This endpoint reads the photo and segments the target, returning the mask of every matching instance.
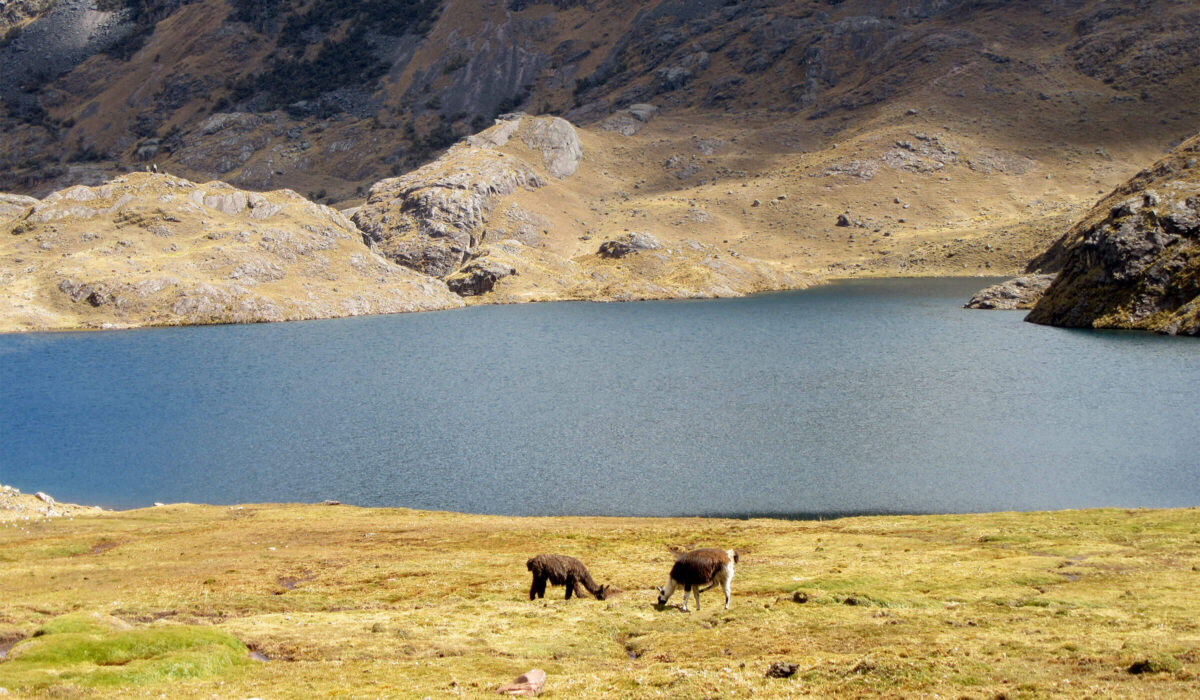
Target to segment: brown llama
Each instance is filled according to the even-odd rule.
[[[699,609],[699,594],[702,590],[707,590],[719,584],[723,587],[725,595],[725,609],[729,608],[731,596],[731,585],[734,574],[734,564],[740,559],[735,551],[712,548],[694,550],[678,556],[670,572],[668,584],[664,587],[657,587],[659,605],[665,605],[678,587],[684,588],[683,612],[688,612],[688,593],[694,593],[697,611]],[[707,584],[705,589],[699,587]]]
[[[598,600],[604,600],[611,588],[607,585],[597,585],[582,562],[573,557],[555,554],[540,554],[527,560],[527,568],[533,575],[529,597],[531,601],[537,598],[544,598],[547,582],[556,585],[563,585],[567,588],[565,598],[569,600],[573,594],[582,597],[583,588]]]

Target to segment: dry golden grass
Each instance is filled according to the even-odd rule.
[[[1194,697],[1199,659],[1200,510],[1098,510],[1049,513],[853,518],[825,521],[592,518],[518,518],[327,506],[255,505],[236,507],[177,506],[0,526],[0,640],[14,640],[67,613],[97,613],[126,621],[136,630],[164,630],[179,625],[215,626],[271,659],[173,679],[142,673],[121,684],[90,684],[75,666],[68,682],[20,666],[21,644],[0,665],[0,687],[28,696],[382,697],[481,696],[532,667],[547,670],[546,697],[866,696],[871,697]],[[676,607],[656,608],[652,586],[664,582],[673,547],[728,546],[741,551],[731,610],[723,611],[719,591],[703,594],[701,611],[685,614]],[[551,588],[546,599],[530,603],[525,559],[541,551],[579,556],[597,579],[625,590],[611,601],[562,600],[562,588]],[[764,671],[775,661],[796,663],[800,670],[790,679],[767,678]],[[1145,659],[1163,671],[1133,675],[1128,667]]]

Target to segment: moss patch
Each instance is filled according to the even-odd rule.
[[[95,614],[76,613],[54,618],[36,630],[33,636],[11,648],[8,658],[0,667],[0,687],[30,692],[60,685],[122,687],[215,677],[230,673],[249,663],[247,647],[227,633],[214,627],[187,625],[159,625],[134,629],[117,619]]]

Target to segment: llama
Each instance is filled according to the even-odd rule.
[[[657,587],[659,605],[665,605],[678,587],[682,586],[684,590],[683,611],[688,612],[688,594],[694,590],[696,609],[700,608],[699,595],[702,590],[700,586],[708,584],[703,590],[708,590],[719,584],[723,586],[725,597],[725,609],[729,608],[731,593],[731,585],[734,575],[734,565],[738,560],[738,554],[733,550],[724,550],[713,548],[692,550],[682,555],[677,555],[676,561],[670,572],[670,577],[666,587]]]
[[[540,554],[527,560],[527,568],[533,576],[529,597],[531,601],[537,598],[544,598],[547,581],[554,585],[563,585],[567,588],[565,598],[569,600],[573,594],[582,597],[584,588],[598,600],[604,600],[612,588],[607,585],[597,585],[582,562],[573,557],[555,554]]]

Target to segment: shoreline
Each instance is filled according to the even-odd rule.
[[[5,328],[0,321],[0,335],[79,333],[192,327],[252,325],[320,321],[381,316],[438,313],[487,306],[510,306],[530,304],[571,303],[581,302],[603,304],[632,303],[647,301],[705,301],[723,299],[740,299],[763,295],[803,291],[825,287],[839,282],[860,280],[917,279],[939,280],[944,279],[1005,279],[1011,276],[979,271],[974,274],[949,275],[885,273],[819,277],[810,278],[804,286],[772,288],[741,294],[714,296],[650,296],[627,299],[574,298],[552,299],[534,299],[522,301],[496,301],[492,302],[472,301],[459,307],[372,314],[354,314],[288,319],[277,321],[219,321],[208,323],[146,323],[133,325],[77,326],[41,329]]]
[[[697,515],[543,514],[518,515],[498,513],[480,513],[434,509],[415,508],[401,505],[385,506],[360,505],[333,500],[314,502],[270,501],[235,503],[158,502],[151,505],[126,508],[116,508],[59,502],[44,492],[29,494],[9,485],[0,484],[0,524],[13,513],[24,514],[33,509],[46,520],[61,517],[74,517],[86,515],[123,515],[162,508],[230,509],[331,507],[376,512],[412,513],[463,518],[531,520],[623,520],[660,522],[673,520],[692,521],[726,521],[737,522],[764,521],[805,524],[828,523],[853,519],[938,518],[1005,516],[1034,516],[1113,511],[1160,513],[1200,510],[1200,505],[1163,507],[1109,505],[1045,510],[1011,510],[946,512],[854,511],[827,513],[773,514],[769,513],[722,513]],[[48,516],[46,510],[54,511]]]

